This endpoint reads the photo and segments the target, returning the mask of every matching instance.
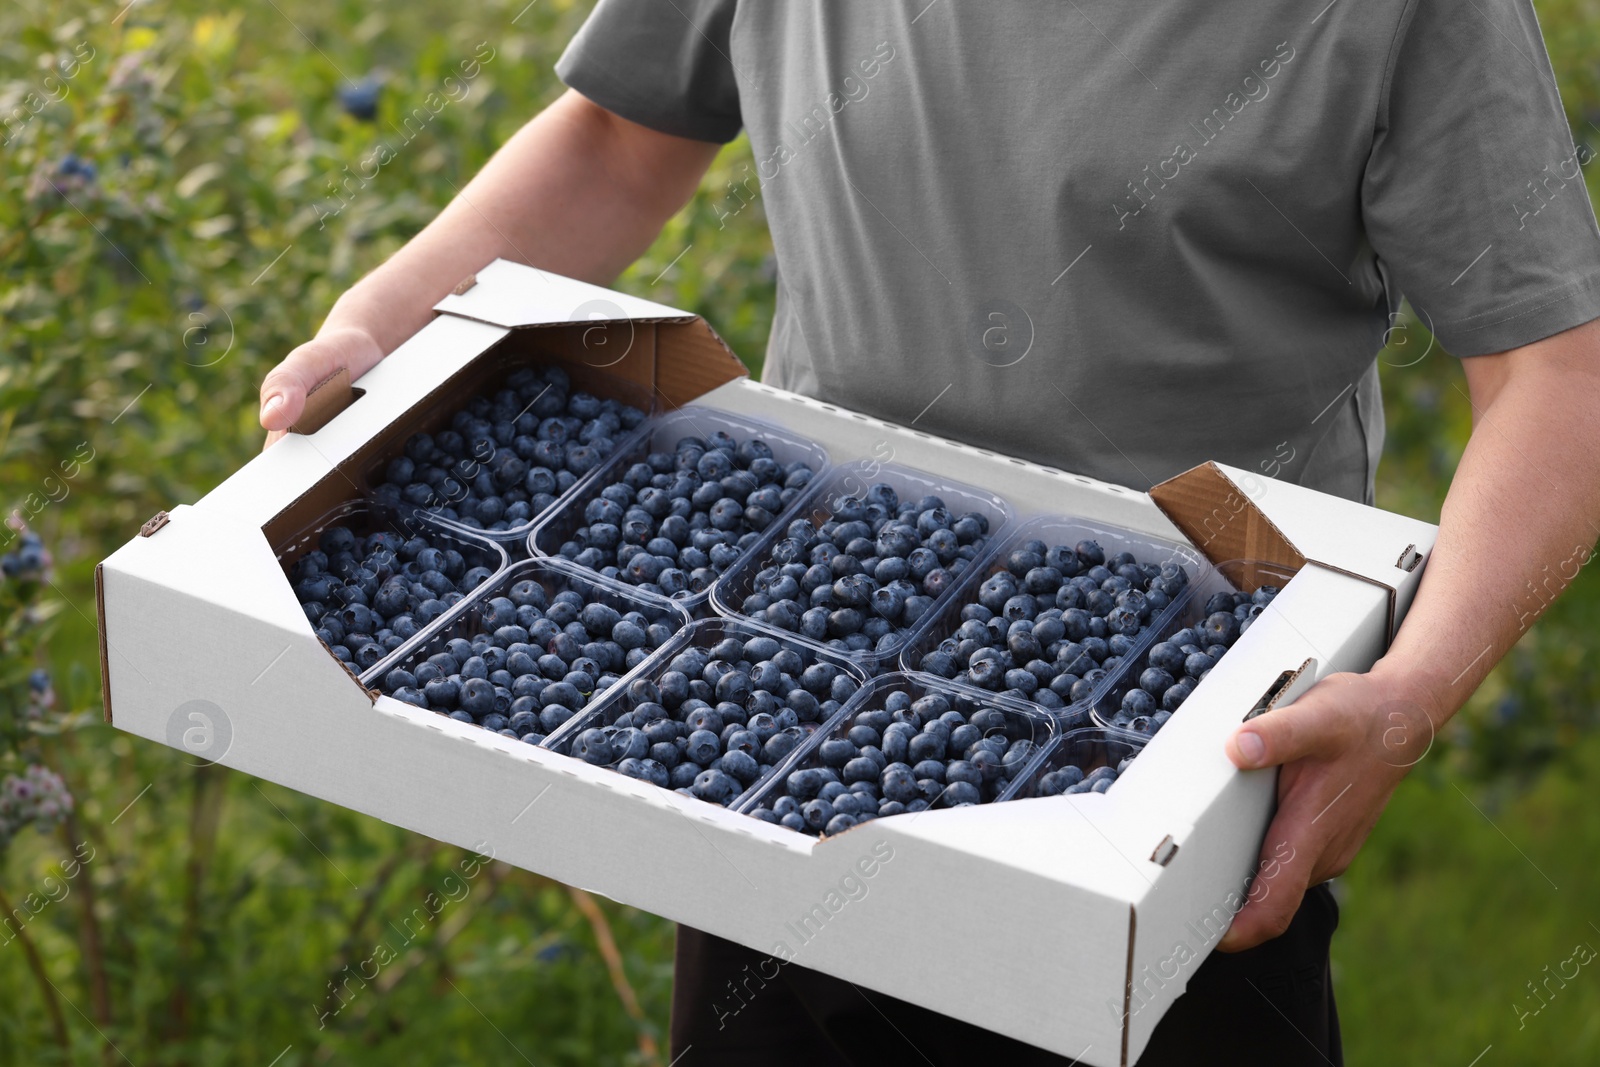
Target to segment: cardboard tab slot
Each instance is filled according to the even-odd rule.
[[[357,399],[359,391],[351,388],[348,368],[342,367],[312,387],[307,396],[301,416],[290,428],[291,432],[304,435],[314,433],[325,425]]]
[[[1314,677],[1316,660],[1308,657],[1298,668],[1284,671],[1280,674],[1256,702],[1244,717],[1243,721],[1249,721],[1254,718],[1289,702],[1310,686],[1299,686],[1295,684],[1303,678]]]
[[[1179,847],[1170,834],[1162,839],[1153,851],[1150,858],[1151,862],[1163,867],[1167,866],[1179,851]]]

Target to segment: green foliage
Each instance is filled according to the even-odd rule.
[[[643,1013],[635,1020],[618,997],[589,920],[561,886],[492,863],[453,901],[445,888],[463,853],[239,775],[199,768],[101,725],[91,568],[158,509],[197,499],[260,449],[254,399],[261,375],[314,328],[334,297],[418,231],[519,126],[562,91],[550,66],[586,11],[569,3],[253,4],[237,10],[190,2],[133,5],[125,13],[26,0],[0,12],[0,315],[0,513],[25,516],[57,551],[52,584],[1,582],[0,719],[21,731],[0,741],[0,777],[38,759],[62,771],[81,806],[58,832],[18,836],[0,872],[11,924],[0,928],[0,1063],[85,1062],[118,1049],[141,1064],[384,1062],[515,1062],[508,1039],[539,1064],[656,1063],[669,992],[671,927],[649,916],[604,905]],[[686,244],[757,267],[769,246],[754,210],[736,240],[714,241],[709,192],[678,220],[627,284],[664,302],[696,305],[702,267],[693,250],[657,280]],[[382,81],[376,121],[363,123],[340,108],[340,86],[373,75]],[[30,721],[29,673],[53,666],[57,709]],[[735,343],[759,348],[767,320],[751,311],[729,316]],[[397,955],[370,980],[360,977],[383,944]],[[759,283],[739,295],[746,307],[771,306]],[[434,920],[415,919],[430,893],[445,903]]]
[[[1566,749],[1566,759],[1524,793],[1504,783],[1488,789],[1434,773],[1417,773],[1405,781],[1354,866],[1338,885],[1344,915],[1333,943],[1333,967],[1348,1064],[1469,1064],[1482,1054],[1481,1064],[1585,1065],[1600,1062],[1600,959],[1569,963],[1579,945],[1600,953],[1600,919],[1592,907],[1600,892],[1594,857],[1600,849],[1600,820],[1594,815],[1593,784],[1600,771],[1600,741],[1591,736]]]
[[[11,923],[0,925],[0,1063],[279,1064],[536,1062],[542,1064],[661,1063],[670,990],[671,926],[609,903],[596,913],[547,880],[472,856],[241,775],[189,765],[177,754],[102,725],[91,568],[158,509],[200,498],[259,449],[254,400],[264,371],[314,330],[335,296],[419,230],[519,126],[562,91],[551,66],[589,7],[571,0],[374,3],[280,0],[227,7],[177,0],[94,7],[81,0],[11,0],[0,18],[0,511],[20,515],[51,546],[55,565],[26,580],[0,579],[0,781],[36,764],[59,770],[77,803],[0,848],[0,888]],[[1490,925],[1472,942],[1428,919],[1432,905],[1452,923],[1483,901],[1538,911],[1553,952],[1581,919],[1582,888],[1548,898],[1501,890],[1504,838],[1457,799],[1453,782],[1523,783],[1546,765],[1594,769],[1575,737],[1594,722],[1600,680],[1585,656],[1600,600],[1587,571],[1439,744],[1354,872],[1339,982],[1347,1026],[1375,1061],[1436,1059],[1424,1042],[1452,1031],[1454,1002],[1415,996],[1401,1015],[1393,985],[1413,973],[1444,984],[1472,972],[1468,954],[1495,940],[1479,971],[1516,954],[1509,998],[1547,959],[1509,950]],[[618,285],[703,314],[758,369],[774,305],[771,248],[744,138],[722,151],[700,192]],[[1394,509],[1434,517],[1471,423],[1458,367],[1414,326],[1384,354],[1391,432],[1379,502]],[[1600,148],[1600,31],[1593,0],[1544,0],[1539,8],[1577,136]],[[1596,828],[1564,768],[1495,818],[1518,841],[1543,818]],[[1500,989],[1487,975],[1482,1021],[1460,1032],[1464,1063],[1478,1038],[1511,1044],[1515,1018],[1493,1006]],[[1551,1010],[1541,1062],[1591,1062],[1595,1046],[1562,1047],[1560,1015]],[[339,92],[369,78],[380,84],[373,122],[346,113]],[[1445,826],[1459,849],[1443,855],[1413,826]],[[608,967],[593,922],[609,924],[622,955]],[[1385,952],[1409,935],[1421,948],[1396,969]],[[1432,951],[1448,964],[1411,966]]]

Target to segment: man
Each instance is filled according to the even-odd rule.
[[[1600,277],[1600,239],[1534,15],[1527,0],[1223,0],[1125,5],[1102,0],[992,4],[603,0],[557,68],[572,90],[515,136],[427,230],[338,301],[317,339],[293,352],[263,383],[262,424],[277,435],[299,414],[306,388],[341,365],[356,377],[426,322],[434,301],[495,255],[604,283],[635,259],[692,192],[719,145],[748,130],[778,262],[779,290],[766,381],[941,434],[1141,489],[1208,458],[1369,501],[1384,430],[1374,361],[1404,294],[1463,366],[1476,418],[1420,592],[1396,641],[1369,674],[1330,676],[1292,706],[1241,726],[1227,752],[1239,767],[1281,766],[1278,807],[1263,858],[1293,854],[1195,974],[1140,1063],[1341,1062],[1326,954],[1337,911],[1324,883],[1350,864],[1405,770],[1371,741],[1396,707],[1420,731],[1443,725],[1548,601],[1527,589],[1600,535]],[[755,954],[689,930],[681,931],[672,1039],[685,1064],[1066,1061],[794,966],[734,1018],[720,1017],[711,1002]]]

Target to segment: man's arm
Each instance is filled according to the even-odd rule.
[[[1271,885],[1253,893],[1218,948],[1236,952],[1284,932],[1306,889],[1347,869],[1411,763],[1588,558],[1600,532],[1600,320],[1512,351],[1464,359],[1475,425],[1442,510],[1439,535],[1412,606],[1391,648],[1369,673],[1330,675],[1293,704],[1250,721],[1228,741],[1227,754],[1241,769],[1281,764],[1278,808],[1261,855],[1276,861]],[[1294,850],[1286,863],[1279,847],[1285,843]]]
[[[315,338],[294,350],[266,376],[261,388],[261,421],[271,445],[300,416],[308,389],[343,366],[356,379],[429,321],[432,306],[468,275],[499,256],[595,283],[608,283],[648,248],[667,220],[687,202],[720,146],[666,135],[628,121],[569,91],[512,137],[435,220],[392,257],[339,298]]]

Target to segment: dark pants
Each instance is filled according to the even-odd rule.
[[[676,1067],[760,1066],[765,1067],[877,1067],[896,1063],[950,1065],[1001,1063],[1018,1067],[1070,1067],[1072,1060],[793,964],[780,965],[771,957],[686,927],[678,927],[670,1042]],[[1216,1064],[1327,1065],[1339,1067],[1343,1062],[1329,966],[1329,944],[1339,916],[1327,885],[1312,888],[1285,935],[1243,953],[1209,955],[1161,1022],[1138,1063],[1140,1067]],[[740,991],[755,991],[737,998],[728,991],[731,980]]]

